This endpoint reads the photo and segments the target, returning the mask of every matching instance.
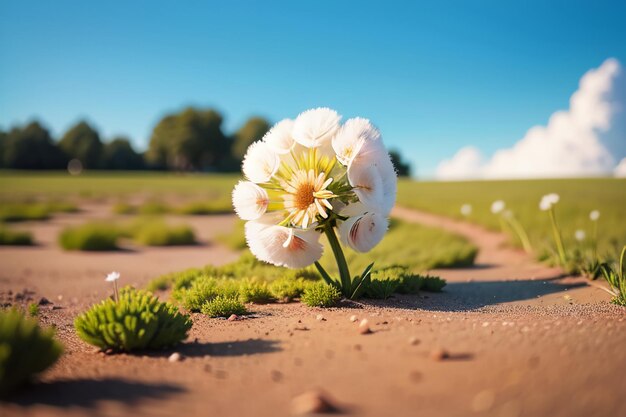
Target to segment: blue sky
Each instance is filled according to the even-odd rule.
[[[0,129],[37,117],[57,135],[82,117],[95,123],[105,138],[118,134],[129,135],[138,149],[145,149],[152,127],[165,112],[177,110],[187,105],[210,106],[224,112],[227,131],[232,131],[249,116],[258,114],[275,121],[314,106],[332,106],[346,117],[359,115],[371,119],[379,126],[388,145],[402,150],[417,168],[417,175],[431,176],[439,161],[467,145],[479,146],[487,154],[519,140],[532,125],[545,123],[554,110],[566,108],[582,74],[612,56],[626,64],[626,2],[533,1],[521,2],[484,1],[380,2],[317,1],[251,2],[232,1],[208,2],[114,1],[104,2],[0,0]]]

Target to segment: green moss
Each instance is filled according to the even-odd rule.
[[[305,304],[311,307],[331,307],[336,305],[342,297],[339,291],[336,287],[328,285],[321,281],[310,284],[306,289],[305,289],[301,297],[301,301]]]
[[[68,250],[99,251],[115,250],[118,249],[117,242],[121,234],[120,230],[116,227],[112,225],[104,223],[88,223],[80,226],[70,226],[65,228],[61,233],[59,237],[59,243],[63,249]]]
[[[149,292],[127,288],[121,289],[119,302],[109,299],[104,300],[76,318],[74,324],[79,337],[86,342],[102,349],[112,349],[116,351],[131,351],[141,349],[157,349],[175,345],[185,339],[192,323],[188,316],[180,313],[173,305],[161,302]]]
[[[33,379],[36,375],[55,363],[62,353],[62,346],[54,338],[54,331],[50,329],[42,330],[36,320],[25,318],[21,312],[10,310],[0,311],[0,396],[4,396],[21,385]]]
[[[236,297],[230,296],[219,295],[214,298],[204,303],[201,309],[202,313],[210,317],[228,317],[233,314],[238,315],[243,315],[248,313],[243,303]]]
[[[262,282],[257,279],[244,279],[239,282],[238,293],[240,301],[244,303],[248,303],[250,302],[258,304],[265,304],[274,301],[273,296],[266,282]]]
[[[277,300],[285,302],[290,302],[296,299],[300,298],[306,288],[311,283],[302,278],[286,277],[280,277],[269,284],[269,289],[273,297]]]
[[[385,300],[395,293],[401,282],[399,279],[392,279],[389,278],[385,279],[372,279],[366,289],[364,293],[365,297],[373,299],[381,299]]]
[[[30,303],[28,306],[28,312],[31,317],[37,317],[39,313],[39,305],[35,303]]]
[[[33,245],[33,240],[31,232],[17,231],[13,230],[0,226],[0,245],[26,246]]]
[[[138,213],[144,215],[156,215],[165,214],[171,211],[170,207],[163,203],[156,201],[150,201],[145,203],[144,203],[137,208]]]
[[[122,202],[115,204],[112,209],[113,213],[122,215],[129,214],[136,214],[138,209],[134,206],[130,204]]]
[[[183,225],[176,225],[172,226],[160,220],[153,219],[149,220],[141,220],[131,227],[131,233],[136,243],[146,246],[167,246],[190,245],[195,244],[195,235],[193,231],[189,226]]]

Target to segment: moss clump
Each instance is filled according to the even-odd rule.
[[[0,396],[4,396],[14,389],[29,381],[37,374],[43,371],[56,362],[63,350],[61,344],[54,340],[54,331],[50,329],[42,330],[36,320],[27,318],[18,311],[12,309],[0,312]]]
[[[210,317],[228,317],[233,314],[238,315],[248,314],[244,304],[236,297],[230,296],[219,295],[206,302],[202,305],[201,312]]]
[[[256,279],[244,279],[239,282],[238,291],[239,299],[244,303],[248,303],[265,304],[274,301],[273,296],[266,282],[263,282]]]
[[[301,297],[304,291],[309,284],[310,283],[302,278],[287,277],[283,277],[270,282],[269,289],[273,297],[277,300],[285,302],[290,302]]]
[[[341,298],[341,292],[335,287],[327,284],[321,281],[310,284],[306,289],[305,289],[301,297],[301,301],[305,304],[311,307],[331,307],[336,305]]]
[[[121,290],[118,303],[111,299],[106,299],[75,319],[74,325],[80,338],[86,342],[102,349],[112,349],[116,351],[131,351],[139,349],[155,349],[173,346],[185,339],[192,323],[188,316],[180,313],[173,305],[161,302],[149,292],[132,289],[127,287]]]
[[[63,249],[68,250],[99,251],[115,250],[118,249],[117,242],[121,234],[120,230],[116,227],[109,224],[101,223],[88,223],[80,226],[73,226],[65,228],[61,233],[59,237],[59,243]]]
[[[172,298],[179,301],[182,306],[186,309],[193,312],[198,312],[202,309],[203,304],[221,294],[220,293],[219,283],[217,279],[204,275],[193,280],[189,286],[182,286],[172,292]]]
[[[16,231],[5,228],[0,225],[0,245],[25,246],[33,245],[33,241],[32,234],[28,232]]]
[[[393,292],[404,294],[416,294],[420,291],[440,292],[446,286],[446,281],[436,276],[424,275],[412,273],[406,266],[395,265],[375,270],[372,274],[372,284],[376,281],[384,281],[386,280],[395,281],[399,283]],[[379,297],[371,297],[374,298],[381,298]]]
[[[195,244],[195,235],[193,231],[189,226],[183,225],[171,226],[160,220],[146,220],[138,222],[130,228],[130,234],[138,244],[146,246],[169,246],[190,245]]]
[[[373,299],[381,299],[385,300],[394,294],[398,288],[401,284],[401,281],[399,279],[395,279],[389,278],[383,279],[377,278],[379,279],[372,279],[366,288],[364,293],[365,297]]]

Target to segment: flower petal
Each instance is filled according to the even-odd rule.
[[[326,108],[316,108],[301,113],[295,120],[293,127],[292,134],[295,141],[308,148],[313,148],[322,146],[329,143],[339,128],[339,122],[341,118],[336,111]]]
[[[383,238],[388,228],[388,222],[387,218],[377,213],[370,212],[359,216],[354,216],[343,222],[339,226],[339,232],[342,242],[358,252],[368,252],[374,248]]]
[[[247,179],[255,183],[263,183],[269,181],[279,168],[280,160],[277,154],[271,149],[267,143],[260,141],[256,141],[250,145],[244,158],[242,166],[242,171]]]
[[[290,268],[301,268],[312,264],[321,258],[323,247],[319,241],[320,233],[313,230],[305,230],[283,227],[268,222],[267,215],[261,219],[247,222],[245,226],[246,239],[251,251],[258,259],[279,266],[284,266]]]
[[[232,195],[232,200],[235,211],[240,218],[244,220],[254,220],[259,218],[266,212],[269,202],[269,198],[267,192],[262,188],[252,182],[244,181],[240,181],[233,190]]]

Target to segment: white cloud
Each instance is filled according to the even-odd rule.
[[[546,126],[535,126],[528,130],[524,137],[510,148],[498,150],[487,161],[475,147],[463,147],[450,159],[442,161],[437,168],[436,176],[441,179],[500,178],[525,178],[594,176],[611,174],[617,162],[626,155],[626,78],[618,61],[612,58],[605,61],[599,68],[588,71],[580,80],[579,88],[571,97],[569,110],[553,112]]]

